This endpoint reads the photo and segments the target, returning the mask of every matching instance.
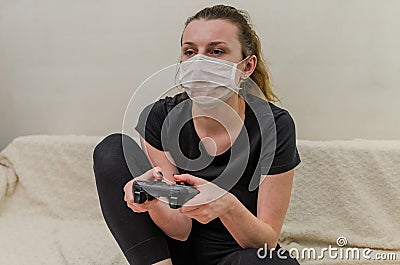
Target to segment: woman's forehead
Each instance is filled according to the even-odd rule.
[[[203,19],[199,20],[194,20],[188,24],[183,33],[182,40],[182,44],[188,43],[192,43],[198,45],[206,45],[217,41],[220,42],[225,42],[229,45],[240,45],[238,38],[237,27],[232,23],[226,20],[219,19],[217,20],[206,20]]]

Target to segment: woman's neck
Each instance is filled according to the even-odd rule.
[[[208,110],[204,110],[200,108],[195,104],[193,104],[192,111],[193,119],[197,128],[207,135],[212,135],[224,132],[233,130],[239,126],[241,128],[243,124],[244,119],[245,107],[245,101],[241,97],[235,94],[225,102],[227,104],[220,104],[214,108]]]

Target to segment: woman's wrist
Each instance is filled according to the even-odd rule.
[[[220,218],[223,217],[228,216],[233,214],[235,210],[236,209],[238,208],[238,204],[240,204],[240,202],[237,198],[236,196],[229,192],[225,193],[222,198],[220,198],[224,200],[223,204],[224,203],[226,210],[223,214],[219,216]]]
[[[165,203],[158,198],[154,198],[156,199],[152,199],[154,200],[150,202],[152,203],[151,207],[149,207],[148,212],[150,215],[153,213],[157,214],[158,213],[161,211]]]
[[[174,239],[183,241],[186,240],[191,230],[191,220],[174,209],[170,208],[169,204],[164,201],[160,201],[156,200],[158,201],[148,210],[150,216],[153,221],[165,234]]]

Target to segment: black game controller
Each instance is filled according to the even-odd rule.
[[[179,208],[185,203],[199,193],[199,192],[196,188],[190,185],[180,182],[182,183],[169,184],[165,182],[160,180],[155,181],[135,181],[133,184],[133,188],[134,202],[141,204],[147,200],[151,200],[155,197],[167,197],[168,199],[170,208],[175,209]]]

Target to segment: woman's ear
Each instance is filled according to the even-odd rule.
[[[243,72],[242,70],[244,76],[241,78],[246,79],[251,76],[251,75],[254,71],[256,69],[257,63],[257,59],[256,55],[251,55],[244,63],[244,67]]]

